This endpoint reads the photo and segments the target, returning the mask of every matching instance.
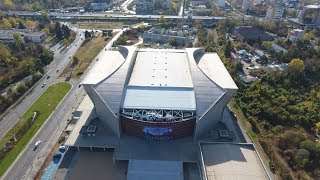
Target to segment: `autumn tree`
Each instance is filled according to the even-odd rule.
[[[293,59],[289,62],[288,67],[288,69],[290,73],[294,74],[298,74],[302,75],[300,74],[304,73],[305,66],[303,61],[300,59]]]

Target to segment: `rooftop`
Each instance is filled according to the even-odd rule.
[[[194,92],[192,88],[188,88],[152,87],[141,87],[135,86],[137,87],[128,86],[125,91],[125,95],[124,102],[122,108],[131,109],[154,109],[177,110],[191,110],[195,111],[196,109],[195,96]]]
[[[223,180],[227,179],[248,180],[261,180],[270,179],[270,178],[262,162],[253,145],[254,144],[244,144],[222,143],[208,143],[200,142],[200,149],[202,157],[204,169],[204,173],[208,180]]]
[[[173,50],[164,50],[160,51],[157,49],[140,49],[137,56],[128,86],[157,86],[180,87],[193,87],[193,86],[189,69],[186,55],[185,51]]]

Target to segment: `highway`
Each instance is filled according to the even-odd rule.
[[[2,138],[7,131],[12,126],[33,103],[45,90],[47,86],[53,83],[55,78],[57,78],[60,73],[60,69],[61,70],[63,70],[65,66],[69,63],[69,56],[74,54],[80,46],[73,46],[76,44],[81,44],[81,40],[79,34],[78,36],[73,43],[68,46],[72,47],[66,51],[62,51],[61,53],[57,52],[60,50],[57,50],[57,46],[51,49],[55,50],[55,54],[54,61],[45,69],[48,73],[46,74],[51,76],[48,80],[46,75],[40,80],[38,82],[32,91],[24,98],[20,104],[19,104],[0,121],[0,138]],[[47,85],[43,88],[40,86],[44,83]],[[57,74],[56,70],[59,69],[58,73]],[[83,32],[80,33],[84,34]],[[80,35],[83,36],[84,38],[84,35]]]
[[[34,137],[29,144],[16,160],[11,167],[1,179],[33,179],[41,167],[42,164],[51,150],[53,146],[57,141],[59,137],[67,125],[68,121],[66,120],[71,118],[72,112],[76,110],[77,107],[83,98],[86,94],[82,87],[79,88],[79,85],[82,78],[81,77],[79,81],[71,80],[70,83],[74,84],[71,90],[44,125]],[[71,44],[67,54],[63,56],[63,62],[65,61],[68,62],[69,56],[74,54],[77,50],[80,44],[79,36],[72,45]],[[122,29],[101,51],[96,58],[101,58],[105,53],[105,49],[109,49],[112,45],[115,40],[123,33]],[[52,72],[51,81],[47,81],[46,83],[53,83],[62,80],[60,79],[55,79],[58,77],[58,73]],[[35,142],[39,140],[42,141],[41,145],[33,152]],[[88,72],[91,66],[93,66],[96,61],[93,61],[89,67],[85,72],[82,77],[84,77]],[[60,65],[58,66],[62,71],[67,64],[62,63],[65,65],[65,66]],[[80,33],[83,34],[83,29]],[[79,44],[76,47],[75,44]]]
[[[91,13],[87,12],[83,14],[76,12],[63,13],[57,12],[50,12],[49,16],[54,19],[83,19],[87,18],[98,19],[116,19],[141,20],[155,20],[159,19],[162,15],[145,15],[123,14],[118,13],[118,14],[114,13],[110,14],[96,13]],[[7,13],[12,15],[13,14],[21,16],[30,17],[39,17],[42,15],[41,14],[37,12],[23,11],[9,11],[11,12],[7,12]],[[226,19],[226,17],[214,16],[192,16],[192,19],[197,20],[207,20],[214,19],[219,20]],[[169,19],[181,19],[182,17],[183,16],[175,15],[164,15],[164,18]]]
[[[55,53],[54,57],[54,61],[46,68],[47,74],[35,84],[34,88],[31,91],[20,103],[0,121],[0,137],[2,138],[5,134],[19,119],[22,115],[36,100],[47,88],[47,87],[56,82],[56,78],[58,77],[60,73],[68,64],[70,59],[69,57],[73,55],[78,50],[79,46],[82,42],[81,37],[84,37],[84,32],[79,31],[75,40],[69,46],[66,50],[58,50],[58,46],[51,47]],[[33,152],[27,152],[33,155],[29,154],[23,155],[23,159],[30,157],[36,156],[37,151]],[[14,168],[15,170],[10,172],[8,177],[15,177],[10,174],[11,172],[17,173],[20,172],[23,168]],[[32,149],[34,144],[38,139],[34,139],[31,143],[27,148],[28,150],[32,145]],[[41,87],[43,83],[46,83],[45,87]],[[27,163],[18,163],[20,166]],[[60,114],[65,114],[64,112]],[[47,132],[44,134],[49,134]],[[50,78],[46,77],[50,76]],[[42,138],[45,139],[47,138]]]

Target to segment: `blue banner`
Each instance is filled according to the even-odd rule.
[[[172,139],[172,137],[173,131],[171,127],[158,127],[144,126],[143,130],[144,134],[147,138],[149,138],[157,140]]]

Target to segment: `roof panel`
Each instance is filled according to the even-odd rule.
[[[191,110],[195,111],[196,109],[195,99],[194,92],[192,88],[183,88],[161,87],[153,87],[131,86],[127,86],[125,94],[124,102],[122,107],[129,109],[152,109],[175,110]]]
[[[197,116],[202,116],[208,111],[210,107],[224,95],[225,91],[225,90],[220,87],[211,80],[201,71],[197,65],[193,56],[194,48],[189,48],[191,49],[186,49],[186,50],[188,54],[191,73],[192,80],[194,85],[194,89],[196,96]]]
[[[238,89],[237,86],[233,80],[229,73],[220,59],[217,53],[205,53],[201,58],[198,64],[199,68],[213,81],[219,85],[220,87],[228,89]]]
[[[192,82],[188,65],[188,63],[185,51],[177,50],[170,50],[172,51],[165,50],[161,51],[157,50],[140,50],[137,55],[133,70],[128,85],[133,86],[158,86],[181,87],[193,87]]]
[[[119,113],[122,96],[125,85],[125,81],[128,73],[129,68],[132,58],[134,51],[135,53],[135,49],[133,46],[131,50],[129,47],[129,52],[128,57],[124,63],[122,64],[120,68],[108,77],[99,83],[95,85],[94,84],[94,88],[104,101],[109,107],[114,114],[115,114]]]

